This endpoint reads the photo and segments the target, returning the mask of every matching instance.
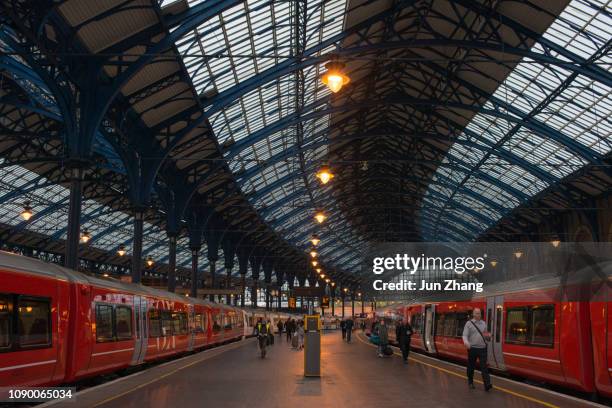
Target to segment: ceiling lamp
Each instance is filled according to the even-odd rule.
[[[29,221],[33,215],[32,209],[29,201],[26,201],[24,205],[23,209],[20,215],[25,221]]]
[[[490,261],[491,266],[494,268],[497,266],[498,262],[498,261],[494,259]]]
[[[316,271],[319,275],[322,271],[322,269],[320,268],[316,268]]]
[[[318,261],[314,260],[313,259],[312,264],[315,268],[318,264]]]
[[[316,221],[320,224],[324,222],[327,218],[327,217],[322,211],[318,211],[315,215],[314,217]]]
[[[514,252],[514,257],[515,255],[516,259],[520,259],[522,257],[523,253],[521,250],[518,250]]]
[[[551,245],[555,248],[559,247],[561,241],[559,239],[555,239],[551,241]]]
[[[326,72],[322,75],[321,80],[333,93],[339,92],[343,86],[348,84],[350,82],[350,78],[344,73],[345,64],[341,62],[336,60],[332,60],[325,65]]]
[[[152,267],[154,265],[154,261],[152,257],[153,256],[148,256],[146,260],[146,264],[148,267]]]
[[[310,243],[311,242],[313,246],[317,246],[320,242],[320,238],[315,234],[313,234],[310,239]]]
[[[316,250],[314,249],[313,248],[310,252],[310,254],[312,258],[316,258],[318,254]]]
[[[328,277],[327,279],[326,277],[325,282],[329,284],[330,283],[330,279]]]
[[[121,244],[118,249],[117,252],[117,254],[121,257],[123,257],[126,253],[125,245]]]
[[[331,282],[331,286],[334,287],[335,286],[335,282]]]
[[[334,179],[334,174],[332,173],[331,172],[328,166],[324,166],[316,173],[316,177],[320,180],[323,185],[327,184],[333,177]]]
[[[348,292],[348,288],[344,288],[343,290],[346,294]]]
[[[83,231],[80,239],[82,243],[88,243],[91,239],[91,235],[86,228]]]

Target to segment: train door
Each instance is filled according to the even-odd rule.
[[[147,314],[147,299],[144,297],[136,295],[134,298],[134,310],[136,333],[136,339],[131,365],[137,365],[143,363],[148,346]]]
[[[192,351],[194,347],[195,339],[195,309],[193,304],[188,304],[188,323],[189,333],[187,349],[188,351]]]
[[[504,319],[503,306],[503,296],[494,296],[487,298],[487,303],[486,318],[487,330],[491,335],[491,341],[488,348],[488,362],[490,366],[501,370],[505,370],[502,346],[503,336]]]
[[[435,311],[435,305],[425,305],[425,325],[423,333],[424,341],[425,348],[427,352],[434,354],[436,351],[434,338],[435,332],[434,334]]]

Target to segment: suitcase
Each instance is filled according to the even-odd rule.
[[[383,349],[383,353],[385,356],[389,356],[393,355],[393,351],[391,347],[390,346],[386,346],[384,350]]]
[[[295,335],[292,337],[291,344],[293,348],[297,348],[298,346],[298,339],[297,335]]]

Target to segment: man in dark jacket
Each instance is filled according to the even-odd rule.
[[[413,330],[409,322],[401,319],[396,326],[396,340],[401,350],[404,363],[407,364],[410,350],[411,336],[412,336]]]
[[[349,344],[351,340],[352,331],[354,323],[352,319],[352,318],[349,317],[344,323],[345,330],[346,334],[346,340]]]
[[[340,323],[341,330],[342,334],[342,339],[344,340],[346,337],[346,321],[344,320],[343,319]]]

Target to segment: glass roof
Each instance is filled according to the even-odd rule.
[[[493,154],[489,155],[481,150],[467,148],[458,142],[452,146],[443,162],[447,164],[458,156],[471,167],[462,170],[440,165],[422,202],[421,226],[425,240],[472,240],[511,210],[550,186],[551,181],[535,174],[538,169],[556,179],[561,179],[581,168],[589,162],[553,135],[558,132],[596,154],[608,154],[612,149],[612,124],[607,114],[612,108],[612,99],[609,87],[556,65],[543,64],[526,58],[519,63],[484,106],[485,110],[501,110],[513,121],[482,112],[477,113],[459,137],[459,141],[471,141],[477,136],[481,136],[509,152],[527,161],[530,167],[511,163]],[[612,25],[607,1],[589,2],[573,0],[543,35],[543,41],[549,41],[610,71],[612,59],[608,54],[597,58],[598,52],[609,40],[608,28]],[[530,117],[551,128],[552,132],[535,132],[520,121],[525,117]],[[477,208],[486,217],[475,217],[462,208]],[[541,44],[534,44],[532,51],[544,53]],[[553,53],[553,57],[568,61],[567,57]]]
[[[244,192],[252,192],[248,198],[264,219],[290,242],[303,249],[307,250],[309,236],[316,231],[322,237],[322,254],[329,253],[346,244],[332,232],[337,226],[348,224],[344,216],[321,190],[314,176],[316,166],[325,159],[327,152],[324,145],[316,149],[309,149],[308,145],[321,141],[329,124],[329,114],[302,122],[300,131],[297,126],[290,126],[278,131],[270,130],[274,124],[295,114],[298,108],[308,107],[314,102],[330,96],[330,92],[319,80],[324,68],[313,64],[303,70],[303,102],[298,102],[298,73],[294,72],[262,84],[218,110],[209,112],[211,125],[220,144],[228,146],[225,155]],[[272,2],[265,0],[245,1],[209,20],[176,42],[198,94],[212,95],[236,88],[252,77],[292,57],[298,45],[292,29],[297,14],[293,2]],[[346,0],[319,1],[307,1],[306,42],[300,46],[309,49],[343,30]],[[320,232],[312,219],[317,206],[324,197],[326,213],[333,214]],[[300,135],[303,154],[314,202],[310,198],[302,173],[298,153]],[[252,143],[242,143],[232,149],[232,145],[258,133],[265,135]],[[342,238],[354,245],[359,242],[358,236],[347,230]],[[334,48],[320,50],[315,56],[328,53]],[[308,108],[300,110],[304,115],[313,111]],[[218,53],[230,57],[214,58]],[[193,54],[209,56],[202,58]]]

